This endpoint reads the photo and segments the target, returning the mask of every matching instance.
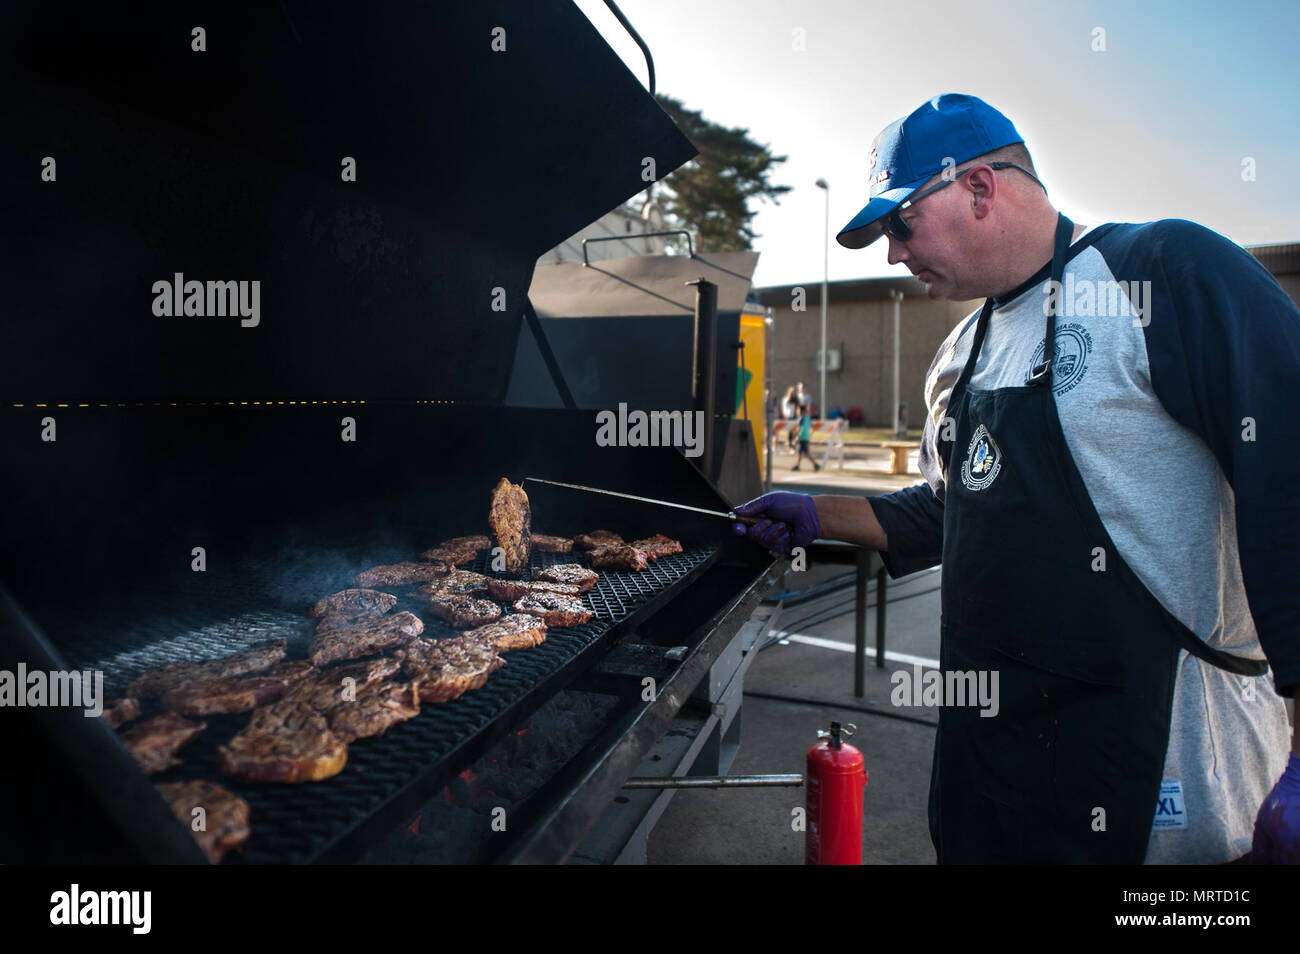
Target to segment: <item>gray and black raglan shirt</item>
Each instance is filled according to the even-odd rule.
[[[1230,654],[1269,661],[1272,678],[1236,676],[1180,651],[1161,805],[1155,806],[1146,863],[1216,863],[1249,852],[1257,809],[1285,768],[1291,741],[1282,695],[1291,695],[1300,681],[1300,415],[1300,311],[1257,260],[1226,238],[1185,220],[1091,228],[1074,241],[1060,291],[1053,389],[1064,437],[1098,514],[1124,560],[1165,608],[1207,644]],[[919,460],[927,483],[870,501],[887,537],[886,568],[895,577],[940,563],[947,462],[939,459],[937,438],[952,390],[970,353],[978,311],[959,324],[940,348],[925,380],[928,413]],[[970,384],[983,390],[1021,386],[1041,355],[1050,269],[1045,268],[997,303]],[[1003,447],[1002,466],[1016,466]]]

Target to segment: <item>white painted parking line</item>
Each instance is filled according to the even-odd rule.
[[[852,653],[856,649],[853,644],[819,637],[783,631],[775,631],[773,636],[793,642],[836,651]],[[898,662],[938,669],[940,665],[938,659],[886,651],[886,661]],[[875,648],[869,645],[866,649],[866,655],[875,658]]]

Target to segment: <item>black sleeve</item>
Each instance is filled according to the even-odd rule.
[[[1251,613],[1279,692],[1289,696],[1300,682],[1300,466],[1300,419],[1296,411],[1296,388],[1300,381],[1300,311],[1265,268],[1243,249],[1207,228],[1173,219],[1153,226],[1155,237],[1132,255],[1127,270],[1155,279],[1150,322],[1145,328],[1153,388],[1170,416],[1199,435],[1212,450],[1234,493],[1240,566]]]
[[[942,557],[943,504],[937,497],[929,484],[921,484],[886,495],[867,498],[886,535],[888,549],[880,554],[888,574],[895,578],[938,565]]]

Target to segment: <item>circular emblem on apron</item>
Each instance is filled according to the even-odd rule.
[[[978,491],[988,488],[1000,471],[1002,464],[1001,452],[985,426],[981,424],[976,429],[971,439],[966,457],[961,470],[961,479],[967,490]]]
[[[1088,369],[1087,360],[1093,345],[1092,336],[1081,323],[1071,322],[1057,327],[1055,335],[1053,379],[1053,393],[1057,395],[1065,394],[1079,384]],[[1044,349],[1041,341],[1033,354],[1029,367],[1035,368],[1042,359]]]

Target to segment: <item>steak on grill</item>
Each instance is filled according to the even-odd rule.
[[[490,580],[488,576],[476,572],[463,570],[453,570],[445,577],[423,585],[417,589],[417,593],[424,596],[449,595],[482,596],[487,594]]]
[[[255,645],[247,649],[228,656],[216,659],[176,663],[146,671],[127,685],[126,696],[134,698],[148,698],[160,695],[180,684],[197,679],[226,677],[261,671],[269,668],[284,657],[288,643],[282,639],[276,639]]]
[[[600,547],[611,545],[621,544],[625,542],[620,535],[606,530],[595,530],[588,534],[578,534],[573,539],[574,545],[583,550],[590,550]]]
[[[284,700],[301,701],[320,712],[326,712],[356,693],[361,687],[390,679],[401,671],[401,661],[389,656],[377,656],[325,669],[316,669],[312,675],[290,687],[283,696]]]
[[[402,562],[400,563],[373,567],[358,574],[354,580],[359,587],[396,586],[405,584],[424,583],[446,575],[452,567],[442,563],[416,562]]]
[[[186,715],[197,716],[246,712],[279,699],[291,685],[315,672],[313,665],[304,660],[279,663],[264,672],[247,675],[198,680],[171,689],[164,695],[164,706],[169,710]]]
[[[564,595],[577,596],[583,591],[578,585],[557,583],[534,580],[530,581],[491,579],[488,584],[488,593],[491,598],[509,603],[535,591],[544,591],[560,593]]]
[[[462,636],[443,639],[419,638],[406,645],[396,655],[402,659],[404,672],[419,685],[419,697],[422,702],[442,703],[450,701],[469,691],[483,686],[489,675],[505,665],[505,660],[482,641],[471,641]]]
[[[517,578],[527,570],[530,558],[531,512],[527,495],[521,486],[513,485],[505,478],[501,478],[491,494],[489,521],[495,544],[503,549],[505,557],[505,574]]]
[[[112,728],[117,729],[122,725],[139,717],[140,713],[140,706],[138,700],[131,698],[118,698],[106,702],[103,707],[102,717],[107,721]]]
[[[183,782],[161,783],[155,786],[169,805],[176,818],[186,827],[212,863],[219,863],[227,851],[243,844],[250,835],[250,810],[246,801],[220,785],[204,780],[197,779]],[[195,808],[203,808],[204,830],[196,831],[192,828]]]
[[[547,582],[578,586],[584,592],[591,590],[600,576],[592,570],[579,564],[556,564],[534,574],[534,581]]]
[[[429,598],[426,608],[427,612],[449,623],[456,628],[464,628],[484,625],[499,618],[501,614],[501,607],[492,601],[461,594],[438,593]]]
[[[645,551],[626,544],[621,544],[602,547],[589,551],[587,555],[593,568],[611,569],[640,572],[648,568],[648,557]]]
[[[179,748],[190,741],[207,727],[205,722],[193,722],[175,713],[167,712],[139,724],[121,734],[120,738],[147,774],[155,774],[181,763],[174,756]]]
[[[661,534],[655,534],[654,536],[632,542],[630,545],[645,552],[647,559],[651,562],[655,562],[661,556],[679,554],[683,552],[683,548],[680,542]]]
[[[569,553],[573,550],[573,542],[572,538],[532,533],[531,538],[531,545],[533,550],[540,552]]]
[[[296,783],[321,780],[339,773],[347,762],[347,744],[330,730],[325,717],[302,702],[282,701],[254,711],[248,725],[225,744],[218,748],[218,765],[223,774],[239,779],[256,782]]]
[[[307,611],[308,617],[319,618],[335,615],[353,616],[382,615],[392,609],[397,604],[397,597],[374,589],[358,588],[350,588],[338,592],[320,600]]]
[[[378,682],[357,686],[353,700],[341,698],[326,714],[330,730],[345,742],[349,743],[361,738],[383,735],[390,726],[415,717],[419,714],[418,682]]]
[[[340,628],[318,629],[308,649],[312,664],[319,666],[378,653],[406,642],[423,632],[424,624],[418,617],[406,610],[389,616],[362,619],[353,625]]]
[[[581,598],[540,591],[529,594],[515,601],[512,607],[516,612],[530,614],[543,619],[547,625],[560,628],[580,625],[590,620],[595,615],[582,604]]]
[[[434,548],[424,551],[420,555],[421,561],[445,564],[449,566],[456,566],[474,561],[477,557],[477,550],[471,547],[462,545],[458,546],[445,543]]]
[[[490,548],[491,542],[487,535],[478,534],[451,538],[438,545],[442,547],[468,548],[477,552]]]
[[[498,653],[530,648],[545,642],[547,626],[543,620],[531,614],[512,614],[504,616],[498,621],[467,631],[462,637],[467,641],[478,641]]]

